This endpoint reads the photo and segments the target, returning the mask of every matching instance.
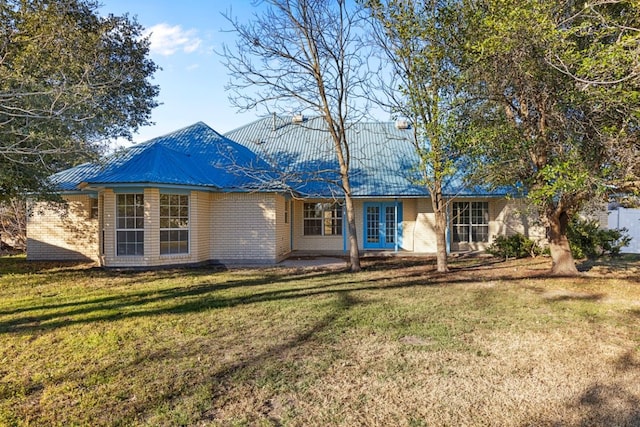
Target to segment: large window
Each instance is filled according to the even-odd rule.
[[[453,242],[488,242],[488,235],[489,215],[488,202],[453,202],[453,215],[452,219],[453,237]]]
[[[117,244],[117,256],[126,255],[139,256],[144,255],[144,194],[117,194],[116,200],[117,210],[117,225],[116,230]]]
[[[160,255],[175,254],[184,254],[189,253],[189,199],[187,195],[161,194],[160,197]]]
[[[303,232],[305,236],[319,236],[342,235],[342,206],[337,203],[304,203]]]

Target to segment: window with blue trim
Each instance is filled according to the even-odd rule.
[[[117,194],[116,201],[116,244],[117,256],[140,256],[144,255],[144,194]]]
[[[167,194],[160,194],[160,255],[181,254],[185,254],[189,253],[189,198],[187,195]]]

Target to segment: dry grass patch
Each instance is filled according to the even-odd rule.
[[[430,260],[407,259],[367,260],[362,273],[281,269],[230,270],[204,269],[139,272],[104,271],[80,265],[32,264],[19,257],[0,258],[0,421],[0,425],[392,425],[407,426],[438,425],[553,426],[640,425],[640,284],[637,258],[601,261],[580,278],[547,278],[548,259],[500,262],[490,259],[454,259],[452,273],[437,274]]]

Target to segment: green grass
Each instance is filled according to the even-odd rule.
[[[111,271],[70,264],[30,263],[22,257],[2,257],[0,267],[0,425],[230,425],[408,425],[640,425],[640,260],[632,257],[590,263],[587,275],[579,278],[551,278],[544,275],[549,259],[502,262],[484,259],[456,260],[451,274],[436,274],[430,259],[368,262],[359,274],[321,270],[263,269],[226,270],[209,268],[150,271]]]

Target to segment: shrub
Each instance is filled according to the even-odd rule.
[[[571,221],[567,231],[567,235],[574,258],[593,258],[607,254],[618,255],[621,249],[629,244],[631,237],[627,234],[628,230],[624,228],[620,229],[601,229],[596,220],[585,220],[575,216]]]
[[[512,258],[534,257],[540,254],[542,251],[538,244],[534,241],[526,237],[522,234],[518,233],[510,236],[497,236],[491,245],[487,248],[487,252],[495,256],[507,259]]]

